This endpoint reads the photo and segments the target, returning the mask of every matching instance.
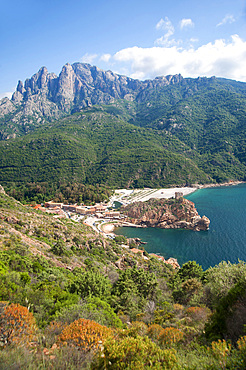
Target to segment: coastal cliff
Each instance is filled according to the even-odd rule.
[[[209,229],[210,220],[205,216],[200,217],[195,207],[194,203],[182,197],[178,199],[163,199],[159,200],[155,199],[151,199],[145,202],[135,202],[127,206],[121,208],[121,212],[128,218],[125,221],[138,225],[149,227],[154,227],[166,229],[180,229],[178,228],[193,230],[197,231]]]

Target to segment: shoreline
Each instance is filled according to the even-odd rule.
[[[212,184],[214,183],[201,185],[200,184],[194,185],[198,188],[197,189],[209,188],[216,187],[221,187],[226,186],[224,187],[231,186],[235,186],[246,183],[246,181],[232,181],[223,183],[218,183]]]
[[[195,184],[188,188],[183,187],[178,188],[178,187],[166,189],[159,189],[159,193],[163,193],[163,190],[166,190],[165,194],[170,193],[175,193],[175,191],[180,191],[181,193],[184,188],[186,190],[184,196],[192,193],[196,191],[201,189],[212,188],[235,186],[246,183],[246,181],[231,181],[229,182],[221,183],[217,183],[203,184],[205,185],[199,184]],[[113,231],[115,228],[124,227],[133,227],[137,228],[135,224],[126,223],[122,222],[116,222],[113,224],[111,224],[111,232],[114,236],[119,234],[114,234]],[[164,198],[164,196],[162,197],[155,197],[156,193],[156,192],[151,194],[152,198],[159,199]],[[160,259],[165,257],[160,255]]]
[[[145,201],[151,198],[157,199],[161,199],[165,198],[166,199],[175,196],[175,192],[183,192],[183,196],[191,194],[198,190],[202,189],[220,187],[235,186],[246,183],[246,181],[232,181],[228,182],[222,183],[198,184],[194,184],[189,187],[177,187],[158,189],[153,193],[149,196],[144,197],[139,201]],[[103,233],[117,235],[113,233],[115,228],[122,227],[128,227],[141,228],[145,226],[137,225],[122,221],[118,221],[113,222],[109,222],[101,225],[101,230],[102,228]],[[122,189],[118,191],[124,191],[128,192],[128,189]]]
[[[198,190],[206,188],[218,187],[227,186],[235,186],[241,184],[246,183],[245,181],[234,180],[236,181],[232,181],[221,183],[217,183],[201,184],[195,183],[190,186],[175,186],[168,188],[153,189],[149,188],[141,189],[117,189],[113,197],[112,202],[117,201],[123,205],[127,205],[131,203],[140,201],[143,202],[147,201],[152,198],[157,199],[166,199],[174,197],[176,192],[183,193],[184,197]]]

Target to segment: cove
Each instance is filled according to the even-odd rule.
[[[196,208],[201,216],[206,215],[211,221],[209,230],[197,232],[187,230],[173,229],[169,230],[153,228],[133,228],[125,227],[119,228],[114,231],[116,235],[123,235],[127,237],[137,237],[148,244],[144,246],[147,252],[159,253],[166,258],[172,257],[177,258],[180,265],[190,260],[194,260],[206,269],[219,263],[223,260],[236,263],[240,260],[246,261],[246,184],[239,184],[241,185],[200,189],[185,197],[195,203]]]

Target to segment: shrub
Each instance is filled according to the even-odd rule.
[[[198,307],[194,306],[196,307],[191,307],[187,308],[186,312],[189,317],[195,322],[201,322],[202,320],[203,324],[205,322],[207,318],[210,313],[210,311],[208,308],[204,307]]]
[[[219,340],[211,343],[211,350],[212,354],[219,363],[222,369],[226,368],[227,361],[231,350],[231,344],[226,342],[225,340]]]
[[[91,297],[93,298],[88,298],[84,301],[77,304],[62,308],[61,311],[56,314],[57,320],[61,321],[61,322],[69,324],[78,319],[81,318],[93,320],[102,325],[115,327],[122,328],[122,322],[108,303],[96,297]]]
[[[108,336],[113,332],[108,328],[99,324],[94,321],[85,319],[79,319],[66,326],[58,337],[58,343],[62,345],[68,345],[78,347],[86,351],[97,348],[100,344],[100,343],[105,341]]]
[[[148,327],[147,326],[144,322],[140,321],[134,321],[136,322],[132,322],[132,325],[128,331],[130,332],[130,336],[134,336],[134,337],[138,335],[143,336],[145,336],[147,332]]]
[[[160,344],[166,347],[170,347],[175,344],[182,340],[184,336],[184,333],[180,330],[176,328],[172,327],[168,327],[164,329],[160,332],[158,339],[158,340]]]
[[[148,338],[149,336],[152,340],[156,341],[158,338],[160,334],[163,329],[163,327],[158,324],[153,324],[151,325],[150,325],[147,331],[147,332]]]
[[[113,370],[128,369],[134,369],[138,370],[149,369],[160,369],[162,368],[169,369],[173,368],[177,361],[174,350],[163,350],[154,343],[147,337],[143,337],[137,336],[136,338],[130,337],[126,337],[121,340],[110,338],[107,340],[98,355],[91,369],[98,369],[109,368]]]
[[[35,339],[36,327],[36,322],[34,317],[32,313],[28,311],[28,309],[18,304],[13,304],[7,305],[3,301],[2,306],[2,312],[0,320],[0,337],[3,345],[13,344],[11,343],[20,344],[27,344]]]

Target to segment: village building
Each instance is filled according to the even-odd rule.
[[[96,210],[96,208],[95,207],[91,207],[91,208],[86,209],[86,213],[84,214],[88,215],[92,215],[95,214]]]
[[[120,212],[114,211],[107,211],[102,215],[106,218],[120,218]]]
[[[97,204],[93,207],[96,209],[96,212],[103,212],[107,210],[107,205]]]
[[[59,207],[57,208],[62,208],[63,204],[64,203],[58,203],[51,201],[47,202],[45,202],[44,206],[47,208],[55,208]]]
[[[77,206],[76,209],[76,213],[81,215],[85,215],[87,210],[87,208],[82,206]]]
[[[72,212],[76,212],[77,206],[78,205],[69,205],[63,204],[62,207],[63,210],[66,211]]]

